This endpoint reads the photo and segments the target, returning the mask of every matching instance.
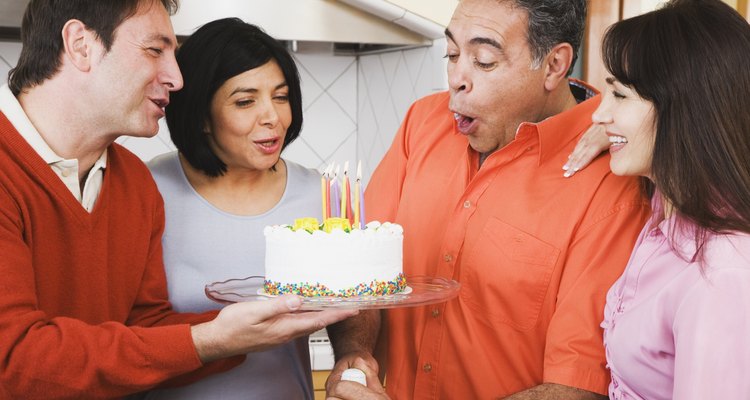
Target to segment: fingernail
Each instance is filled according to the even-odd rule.
[[[569,165],[567,163],[561,168],[566,171],[569,169]]]
[[[565,172],[563,176],[566,178],[567,178],[573,175],[575,171],[569,170]]]

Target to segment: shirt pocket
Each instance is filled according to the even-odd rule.
[[[560,252],[558,248],[496,218],[492,218],[485,226],[479,240],[470,248],[462,261],[460,277],[463,286],[460,295],[467,306],[475,311],[478,318],[486,318],[493,322],[497,322],[509,325],[519,330],[528,330],[535,326],[539,317]]]

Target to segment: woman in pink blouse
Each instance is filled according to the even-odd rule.
[[[750,24],[721,0],[673,0],[657,11],[616,23],[608,30],[603,43],[603,60],[611,75],[603,101],[593,117],[595,124],[604,128],[608,137],[611,169],[617,175],[643,175],[644,189],[652,198],[653,216],[642,232],[624,273],[609,291],[602,328],[612,380],[609,391],[611,399],[750,399]]]

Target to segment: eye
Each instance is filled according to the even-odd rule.
[[[155,56],[160,56],[163,52],[164,51],[160,48],[154,47],[151,47],[147,48],[147,50],[148,52]]]
[[[625,99],[626,97],[625,95],[620,92],[616,90],[612,90],[612,94],[615,98],[620,99]]]
[[[456,62],[459,56],[458,54],[449,53],[445,55],[444,58],[446,58],[451,62]]]
[[[481,69],[487,70],[491,69],[495,67],[496,63],[484,63],[475,58],[474,60],[474,64]]]
[[[245,108],[251,106],[255,101],[251,99],[243,99],[235,102],[235,105],[240,108]]]
[[[280,103],[285,103],[289,101],[289,97],[288,94],[281,94],[273,97],[274,100]]]

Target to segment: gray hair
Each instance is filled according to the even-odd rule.
[[[573,49],[573,57],[568,74],[569,76],[577,60],[585,28],[587,7],[586,0],[502,0],[510,1],[513,5],[527,11],[528,15],[528,41],[532,54],[533,59],[532,68],[539,68],[550,50],[559,43],[569,43]]]

